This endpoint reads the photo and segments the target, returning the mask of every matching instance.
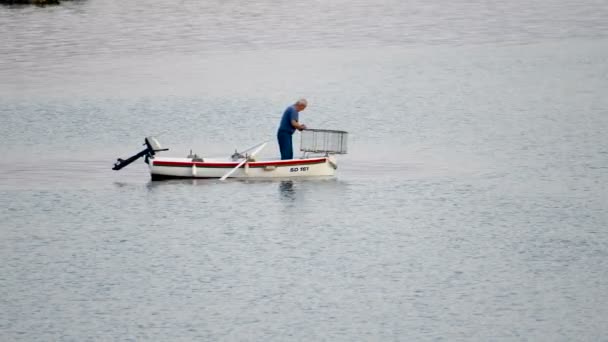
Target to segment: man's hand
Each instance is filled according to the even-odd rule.
[[[299,122],[295,120],[291,120],[291,125],[296,129],[300,131],[301,131],[307,128],[306,127],[304,124],[300,124]]]

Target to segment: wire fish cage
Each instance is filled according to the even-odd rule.
[[[301,132],[300,150],[304,152],[335,154],[347,154],[347,144],[348,132],[336,130],[314,129],[306,129]]]

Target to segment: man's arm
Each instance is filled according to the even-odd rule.
[[[296,120],[291,119],[291,125],[295,128],[301,131],[305,129],[306,129],[306,125],[302,124],[301,124]]]

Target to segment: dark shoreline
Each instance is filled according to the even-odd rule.
[[[52,5],[60,5],[62,1],[58,0],[0,0],[0,5],[33,5],[43,7],[43,6]]]

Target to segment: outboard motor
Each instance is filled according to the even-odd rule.
[[[138,159],[144,156],[147,158],[145,160],[148,164],[148,158],[154,156],[157,152],[170,150],[168,149],[163,149],[157,139],[153,137],[145,137],[145,144],[146,148],[137,154],[125,160],[118,158],[112,169],[115,170],[119,170],[125,167],[133,162]]]

